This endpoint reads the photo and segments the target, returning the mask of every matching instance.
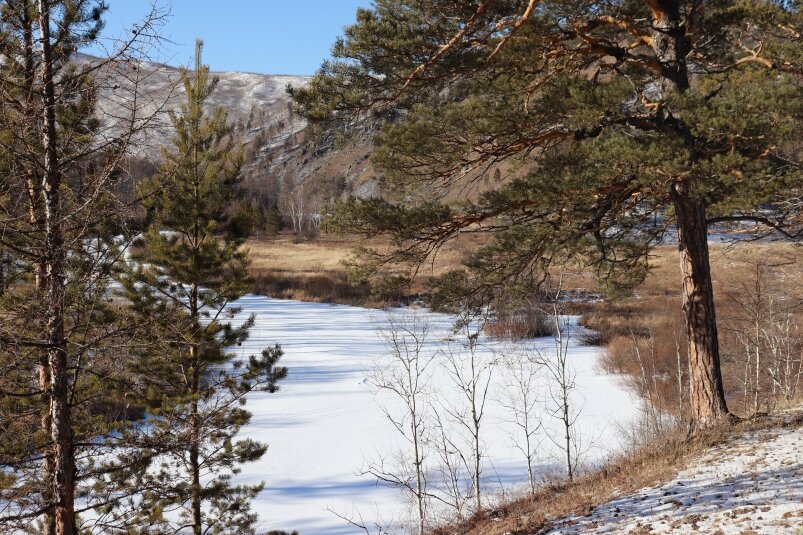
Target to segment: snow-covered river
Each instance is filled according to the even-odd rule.
[[[252,395],[246,407],[255,415],[242,434],[270,444],[267,454],[258,462],[247,466],[237,480],[244,482],[266,481],[267,486],[253,505],[260,517],[260,529],[298,530],[301,535],[349,535],[365,532],[347,524],[339,515],[363,519],[367,526],[394,521],[407,514],[407,502],[398,490],[377,484],[375,477],[358,475],[370,461],[391,453],[400,440],[377,403],[376,390],[366,378],[387,349],[375,330],[378,324],[387,319],[384,312],[364,308],[273,299],[249,294],[238,302],[243,315],[254,313],[257,319],[249,340],[239,350],[245,355],[259,352],[262,348],[280,342],[285,352],[282,362],[290,370],[278,393]],[[635,417],[639,406],[617,377],[604,374],[597,369],[600,348],[584,347],[570,339],[569,362],[577,374],[576,404],[583,408],[577,425],[590,462],[614,450],[619,439],[618,426]],[[502,483],[508,491],[526,486],[527,472],[523,456],[512,444],[510,416],[491,387],[484,426],[486,459],[484,474],[488,495],[498,494]],[[448,315],[424,313],[432,326],[432,343],[443,343],[454,320]],[[541,466],[555,470],[558,451],[547,438],[541,448]],[[544,414],[544,433],[560,439],[559,423]],[[443,374],[434,379],[433,392],[448,397],[449,386]],[[553,339],[544,337],[529,344],[554,352]],[[496,384],[503,375],[501,369],[494,371]],[[492,343],[483,341],[486,350]]]

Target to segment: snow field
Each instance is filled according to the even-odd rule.
[[[347,524],[339,515],[361,520],[366,525],[399,526],[411,517],[408,499],[398,490],[381,484],[369,475],[357,475],[382,457],[390,458],[405,444],[380,408],[381,404],[394,414],[401,406],[385,393],[378,394],[371,382],[372,371],[387,361],[387,348],[377,333],[377,326],[388,320],[385,312],[356,307],[278,300],[249,294],[234,304],[242,309],[239,318],[256,315],[249,340],[236,350],[245,357],[280,342],[285,353],[281,363],[290,370],[278,393],[251,395],[247,407],[254,416],[241,435],[269,443],[268,453],[258,462],[245,467],[237,482],[266,482],[266,488],[253,504],[260,517],[260,529],[298,530],[303,535],[344,535],[365,532]],[[617,428],[637,417],[638,403],[617,378],[596,370],[601,348],[582,347],[569,340],[569,364],[576,372],[577,389],[572,399],[575,405],[583,408],[577,423],[587,463],[598,461],[617,448],[619,437]],[[484,440],[483,487],[487,496],[499,495],[501,484],[507,492],[526,487],[527,472],[524,458],[511,442],[511,414],[499,403],[505,383],[503,368],[498,365],[493,372],[483,426]],[[539,433],[539,471],[560,471],[560,453],[549,438],[559,442],[562,432],[558,422],[542,411],[543,431]],[[458,400],[442,367],[438,353],[428,387],[428,396],[434,407],[456,405]],[[437,352],[451,336],[452,316],[418,311],[417,315],[431,326],[426,351]],[[542,338],[517,348],[531,351],[537,347],[545,356],[555,352],[553,338]],[[480,338],[480,358],[492,358],[499,345]],[[455,335],[449,346],[460,351],[460,337]],[[542,378],[538,390],[548,390]]]

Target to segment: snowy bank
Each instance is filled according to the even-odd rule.
[[[772,428],[749,432],[734,440],[713,448],[693,461],[671,481],[660,487],[647,488],[596,507],[590,516],[564,518],[554,523],[555,529],[547,533],[558,535],[591,534],[684,534],[699,533],[723,535],[749,534],[754,535],[803,534],[803,465],[800,461],[800,453],[803,448],[803,428],[796,426]]]

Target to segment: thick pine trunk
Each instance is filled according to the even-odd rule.
[[[705,203],[691,196],[687,180],[679,179],[670,186],[677,222],[681,270],[683,282],[682,297],[687,329],[689,364],[689,406],[692,428],[697,429],[708,427],[720,421],[728,415],[720,369],[718,339],[708,252]],[[691,47],[687,33],[687,22],[683,20],[681,4],[678,0],[644,0],[652,14],[652,46],[660,67],[661,87],[664,98],[671,92],[684,93],[690,86],[686,59]],[[695,157],[694,141],[687,132],[677,132],[687,139],[693,164]]]
[[[689,87],[689,80],[686,61],[686,57],[691,47],[686,35],[686,28],[681,15],[681,3],[677,0],[645,0],[653,15],[651,37],[653,49],[660,64],[661,83],[663,91],[686,91]]]
[[[688,192],[688,183],[681,181],[673,184],[671,192],[676,215],[682,280],[682,300],[686,323],[688,340],[690,413],[692,428],[697,429],[708,427],[719,422],[728,415],[721,374],[717,329],[709,261],[705,207],[703,202],[692,198]]]
[[[70,411],[66,343],[64,327],[64,264],[65,256],[61,222],[62,211],[60,191],[61,181],[57,150],[54,88],[49,13],[50,7],[45,0],[38,0],[38,19],[41,35],[41,68],[43,103],[42,144],[45,150],[43,188],[45,215],[45,249],[47,289],[47,335],[49,346],[47,357],[50,379],[49,419],[50,427],[50,457],[45,465],[54,502],[52,509],[56,535],[75,535],[74,503],[75,485],[75,468]]]

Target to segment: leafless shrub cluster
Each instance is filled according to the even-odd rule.
[[[803,332],[800,327],[803,316],[803,296],[798,288],[783,284],[784,271],[791,265],[789,261],[764,259],[755,261],[745,260],[746,272],[745,277],[734,282],[725,293],[725,300],[728,305],[723,318],[724,329],[723,346],[725,357],[735,373],[739,369],[742,407],[745,414],[752,415],[780,406],[787,406],[798,396],[803,368]]]
[[[801,329],[803,302],[799,288],[799,263],[792,255],[746,254],[734,261],[727,250],[720,261],[729,262],[728,274],[718,281],[717,299],[722,365],[727,397],[741,408],[741,414],[748,416],[780,406],[788,406],[799,397],[803,340]],[[683,331],[684,327],[678,300],[664,295],[662,279],[656,277],[648,282],[641,298],[599,305],[583,317],[583,323],[597,332],[607,346],[600,365],[605,371],[624,374],[631,386],[645,401],[645,420],[654,431],[685,420],[687,411],[688,363]]]
[[[486,326],[485,332],[489,337],[500,340],[522,340],[552,335],[555,327],[551,317],[539,306],[528,305],[501,312],[497,317]]]
[[[526,474],[528,492],[535,492],[542,483],[542,465],[549,460],[563,466],[563,479],[572,480],[578,475],[585,449],[577,428],[582,405],[578,403],[574,368],[569,361],[569,343],[573,326],[555,301],[552,314],[546,316],[552,323],[552,348],[529,344],[500,344],[482,335],[489,314],[461,314],[451,334],[440,341],[433,335],[438,331],[422,317],[414,314],[390,313],[379,330],[388,352],[379,360],[369,379],[378,392],[382,409],[401,440],[398,450],[384,452],[368,462],[364,472],[403,491],[413,505],[418,533],[424,533],[429,526],[449,521],[466,519],[493,506],[495,498],[490,488],[495,470],[486,442],[488,428],[495,423],[488,420],[489,406],[505,415],[511,444],[519,453]],[[550,422],[557,432],[547,430],[546,419]]]

